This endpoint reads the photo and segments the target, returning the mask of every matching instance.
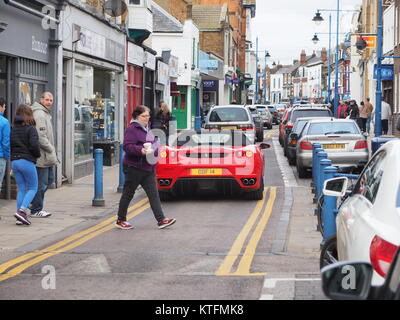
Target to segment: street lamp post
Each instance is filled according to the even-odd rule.
[[[258,103],[258,36],[256,39],[256,85],[255,92],[256,90],[255,95],[255,103]]]
[[[335,85],[334,108],[334,116],[337,117],[338,115],[339,90],[338,89],[339,74],[338,70],[339,50],[339,22],[340,12],[359,12],[359,10],[341,10],[340,7],[340,0],[337,0],[337,3],[336,10],[328,9],[319,9],[318,8],[316,16],[312,20],[318,24],[319,24],[324,20],[321,16],[320,11],[335,12],[336,12],[336,18],[337,22],[336,29],[336,42],[335,63]]]
[[[267,75],[267,58],[271,57],[270,56],[269,52],[267,50],[265,53],[265,57],[264,74],[264,85],[263,90],[264,100],[264,104],[266,104],[267,100],[266,95],[266,91]]]
[[[382,132],[381,123],[381,117],[382,95],[382,74],[381,76],[383,49],[383,11],[382,0],[378,0],[378,15],[377,38],[377,70],[376,97],[375,120],[374,133],[376,137],[380,136]]]

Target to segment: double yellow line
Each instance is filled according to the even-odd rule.
[[[271,138],[275,135],[274,134],[278,133],[279,130],[277,129],[274,129],[267,131],[264,136],[266,138]]]
[[[259,217],[265,202],[265,198],[268,188],[265,188],[263,195],[263,200],[259,200],[250,217],[236,239],[227,255],[215,274],[217,276],[265,276],[267,273],[251,273],[250,270],[253,259],[259,242],[269,220],[276,197],[276,187],[270,187],[270,196],[261,218]],[[253,228],[257,221],[259,220],[243,254],[235,272],[232,272],[233,267],[240,255],[250,232]]]
[[[112,217],[96,225],[81,232],[68,237],[44,249],[32,252],[21,256],[0,265],[0,282],[18,275],[28,268],[57,254],[73,249],[95,237],[115,227],[115,217]],[[127,217],[127,221],[138,215],[150,207],[148,201],[148,197],[131,206],[128,210],[129,215]],[[4,273],[7,269],[8,271]]]

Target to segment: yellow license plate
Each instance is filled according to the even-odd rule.
[[[221,130],[234,130],[238,128],[235,126],[221,126]]]
[[[222,169],[215,168],[212,168],[208,169],[191,169],[190,174],[194,176],[213,176],[222,175]]]
[[[323,147],[323,149],[343,149],[345,148],[345,144],[324,144]]]

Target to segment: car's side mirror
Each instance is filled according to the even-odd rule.
[[[326,196],[343,197],[346,193],[349,180],[347,177],[338,177],[340,178],[335,178],[329,179],[324,182],[323,190],[323,194]]]
[[[373,271],[371,264],[364,262],[341,262],[332,264],[325,267],[321,270],[322,286],[323,291],[326,296],[334,300],[367,300],[371,290],[371,282]]]
[[[271,148],[271,145],[266,143],[261,143],[259,146],[259,147],[261,150],[265,150]]]

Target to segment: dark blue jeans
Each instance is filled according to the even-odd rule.
[[[48,188],[55,180],[54,172],[54,168],[52,167],[46,168],[42,168],[36,167],[38,178],[38,190],[33,200],[32,201],[30,209],[31,209],[31,214],[33,214],[39,212],[43,210],[44,202],[44,196]]]

